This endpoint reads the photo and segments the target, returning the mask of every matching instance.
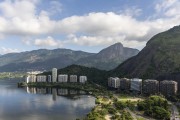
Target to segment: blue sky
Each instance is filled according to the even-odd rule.
[[[141,50],[152,36],[158,33],[169,29],[180,24],[180,1],[178,0],[112,0],[114,1],[106,0],[0,0],[0,54],[4,54],[12,52],[19,52],[45,48],[46,49],[66,48],[76,50],[81,50],[89,52],[98,52],[102,49],[117,42],[121,42],[124,46],[134,48]]]

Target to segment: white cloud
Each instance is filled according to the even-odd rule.
[[[155,9],[156,9],[158,13],[162,13],[164,15],[168,17],[172,17],[175,16],[180,15],[180,11],[179,13],[180,9],[180,1],[178,0],[159,0],[161,1],[157,4],[156,5]]]
[[[0,30],[1,34],[8,35],[17,35],[22,37],[26,36],[30,36],[35,37],[43,35],[44,36],[46,35],[50,37],[33,40],[34,41],[32,45],[47,47],[58,47],[64,44],[74,44],[86,46],[96,46],[109,45],[116,42],[122,42],[126,45],[134,46],[135,48],[138,44],[143,45],[147,41],[154,35],[158,33],[168,29],[176,25],[180,24],[180,13],[179,15],[180,8],[180,4],[179,0],[159,0],[155,7],[156,11],[156,16],[160,16],[153,19],[148,19],[143,21],[136,19],[136,16],[140,15],[142,10],[136,7],[126,10],[122,13],[118,14],[113,12],[106,12],[108,13],[98,12],[91,13],[84,15],[78,16],[76,15],[57,20],[52,20],[49,11],[42,10],[37,14],[37,8],[38,0],[29,1],[27,0],[6,0],[0,3],[0,10],[2,14],[0,17]],[[62,10],[62,5],[57,1],[50,1],[51,7],[49,8],[59,14]],[[59,35],[67,36],[72,33],[74,35],[62,41],[56,40],[52,37],[54,34]],[[23,43],[31,45],[30,44],[31,41],[27,40],[23,40]],[[163,12],[163,16],[161,15]]]
[[[125,47],[129,47],[136,48],[134,47],[141,48],[145,45],[146,42],[141,42],[141,41],[139,42],[135,40],[127,41],[124,36],[111,36],[107,37],[97,36],[82,36],[78,37],[74,35],[69,35],[68,38],[69,39],[65,41],[64,44],[74,44],[84,46],[106,46],[114,44],[118,42],[121,42]]]
[[[140,16],[142,13],[142,9],[141,9],[136,6],[134,6],[132,7],[129,6],[127,7],[123,10],[120,11],[120,14],[122,14],[130,16],[135,16],[133,17]]]
[[[145,47],[146,42],[144,41],[141,42],[140,40],[140,42],[135,40],[127,41],[124,36],[111,36],[107,37],[97,36],[82,36],[78,37],[75,35],[72,34],[67,37],[68,39],[63,42],[63,44],[73,44],[83,46],[108,46],[114,44],[118,42],[122,43],[125,47],[129,47],[142,49],[143,47],[144,45]]]
[[[74,44],[84,46],[105,46],[119,42],[121,42],[124,38],[124,36],[116,36],[116,37],[114,36],[110,37],[94,36],[82,36],[78,37],[75,35],[69,35],[68,38],[68,40],[66,40],[66,43],[70,44]]]
[[[51,6],[48,10],[48,12],[50,15],[54,15],[58,13],[61,13],[62,11],[62,5],[59,1],[55,0],[51,0],[53,1],[50,1],[50,6]]]
[[[23,37],[21,41],[23,44],[27,45],[31,45],[32,40],[31,39],[30,37],[26,36],[27,37]]]
[[[19,50],[17,49],[8,48],[4,47],[1,47],[0,50],[0,54],[15,53],[19,52]]]
[[[0,32],[10,35],[21,35],[19,36],[26,35],[34,35],[45,34],[51,31],[51,26],[53,26],[53,22],[55,21],[51,21],[46,11],[40,11],[40,14],[38,14],[36,8],[37,0],[32,1],[24,0],[13,0],[15,1],[9,0],[7,0],[0,3],[0,10],[2,14],[2,15],[0,18]]]
[[[0,40],[4,39],[6,37],[2,34],[0,34]]]
[[[33,44],[37,46],[44,47],[62,47],[63,45],[61,41],[56,40],[50,36],[46,37],[48,38],[40,39],[35,39]]]
[[[88,15],[82,16],[74,16],[66,18],[58,22],[58,24],[57,28],[59,32],[72,33],[81,33],[95,35],[101,35],[105,36],[122,34],[124,35],[131,36],[135,36],[139,37],[143,36],[147,34],[146,32],[148,29],[145,24],[142,23],[144,22],[139,22],[135,19],[130,16],[123,15],[119,15],[112,12],[107,12],[109,13],[89,13]]]

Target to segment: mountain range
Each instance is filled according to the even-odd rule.
[[[59,68],[63,68],[73,64],[81,65],[89,67],[94,67],[103,70],[108,70],[112,69],[116,67],[125,60],[135,55],[139,52],[137,49],[128,48],[124,47],[121,43],[117,43],[113,45],[102,50],[98,53],[91,53],[80,51],[76,51],[68,49],[56,49],[52,50],[42,49],[24,52],[18,53],[11,53],[3,55],[0,56],[0,72],[6,72],[23,71],[40,70],[40,71],[53,69],[52,68],[54,67]]]
[[[119,66],[112,70],[106,71],[99,70],[92,68],[88,68],[81,66],[73,65],[63,69],[59,69],[59,73],[74,74],[79,74],[81,73],[88,76],[89,80],[102,85],[106,86],[108,77],[124,77],[133,78],[135,77],[145,79],[169,80],[174,80],[178,82],[179,88],[180,86],[180,26],[175,26],[169,30],[158,34],[153,37],[148,41],[146,45],[137,55],[130,58],[119,65]]]

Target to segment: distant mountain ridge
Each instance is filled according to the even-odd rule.
[[[91,53],[80,51],[75,51],[68,49],[56,49],[52,50],[42,49],[24,52],[18,53],[11,53],[3,55],[0,56],[0,72],[6,72],[21,71],[42,70],[49,70],[54,67],[59,68],[63,68],[73,64],[84,65],[84,66],[93,67],[100,69],[108,70],[117,67],[120,63],[129,58],[137,54],[139,51],[135,49],[129,48],[124,48],[120,42],[109,47],[104,49],[98,53]]]
[[[39,70],[48,70],[52,68],[53,67],[62,68],[67,66],[68,65],[72,64],[76,61],[81,58],[86,57],[93,54],[94,53],[89,53],[81,51],[75,51],[68,49],[57,49],[51,50],[41,49],[39,50],[35,50],[26,52],[18,53],[12,53],[0,56],[0,70],[1,72],[8,71],[20,71]]]
[[[84,58],[82,58],[75,63],[75,64],[82,65],[88,67],[93,67],[104,70],[109,70],[114,69],[118,65],[127,59],[138,54],[139,50],[131,48],[123,47],[124,46],[120,43],[115,43],[117,44],[114,44],[102,50],[98,53],[90,56],[88,56]]]

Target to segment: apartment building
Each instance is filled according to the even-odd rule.
[[[68,82],[68,75],[64,74],[60,74],[59,76],[58,74],[58,82]]]
[[[77,75],[70,75],[70,82],[77,82]]]
[[[79,78],[79,82],[82,83],[88,82],[87,81],[87,76],[80,76]]]
[[[155,94],[159,93],[159,81],[155,80],[147,79],[148,80],[144,80],[143,83],[143,93],[146,94],[150,95],[151,94]]]
[[[124,78],[120,78],[120,90],[125,90],[126,91],[130,90],[130,79]]]
[[[133,78],[132,80],[131,78],[131,82],[130,85],[131,83],[130,88],[131,91],[140,92],[142,91],[142,79],[137,78]]]
[[[160,84],[160,93],[164,95],[164,96],[168,96],[175,95],[177,93],[178,87],[178,83],[176,81],[168,80],[163,80],[165,81],[161,81]]]
[[[46,78],[47,79],[45,75],[38,75],[37,78],[37,82],[46,82]]]
[[[119,88],[120,86],[120,79],[117,77],[113,78],[115,77],[110,77],[108,80],[108,86],[114,88]]]

